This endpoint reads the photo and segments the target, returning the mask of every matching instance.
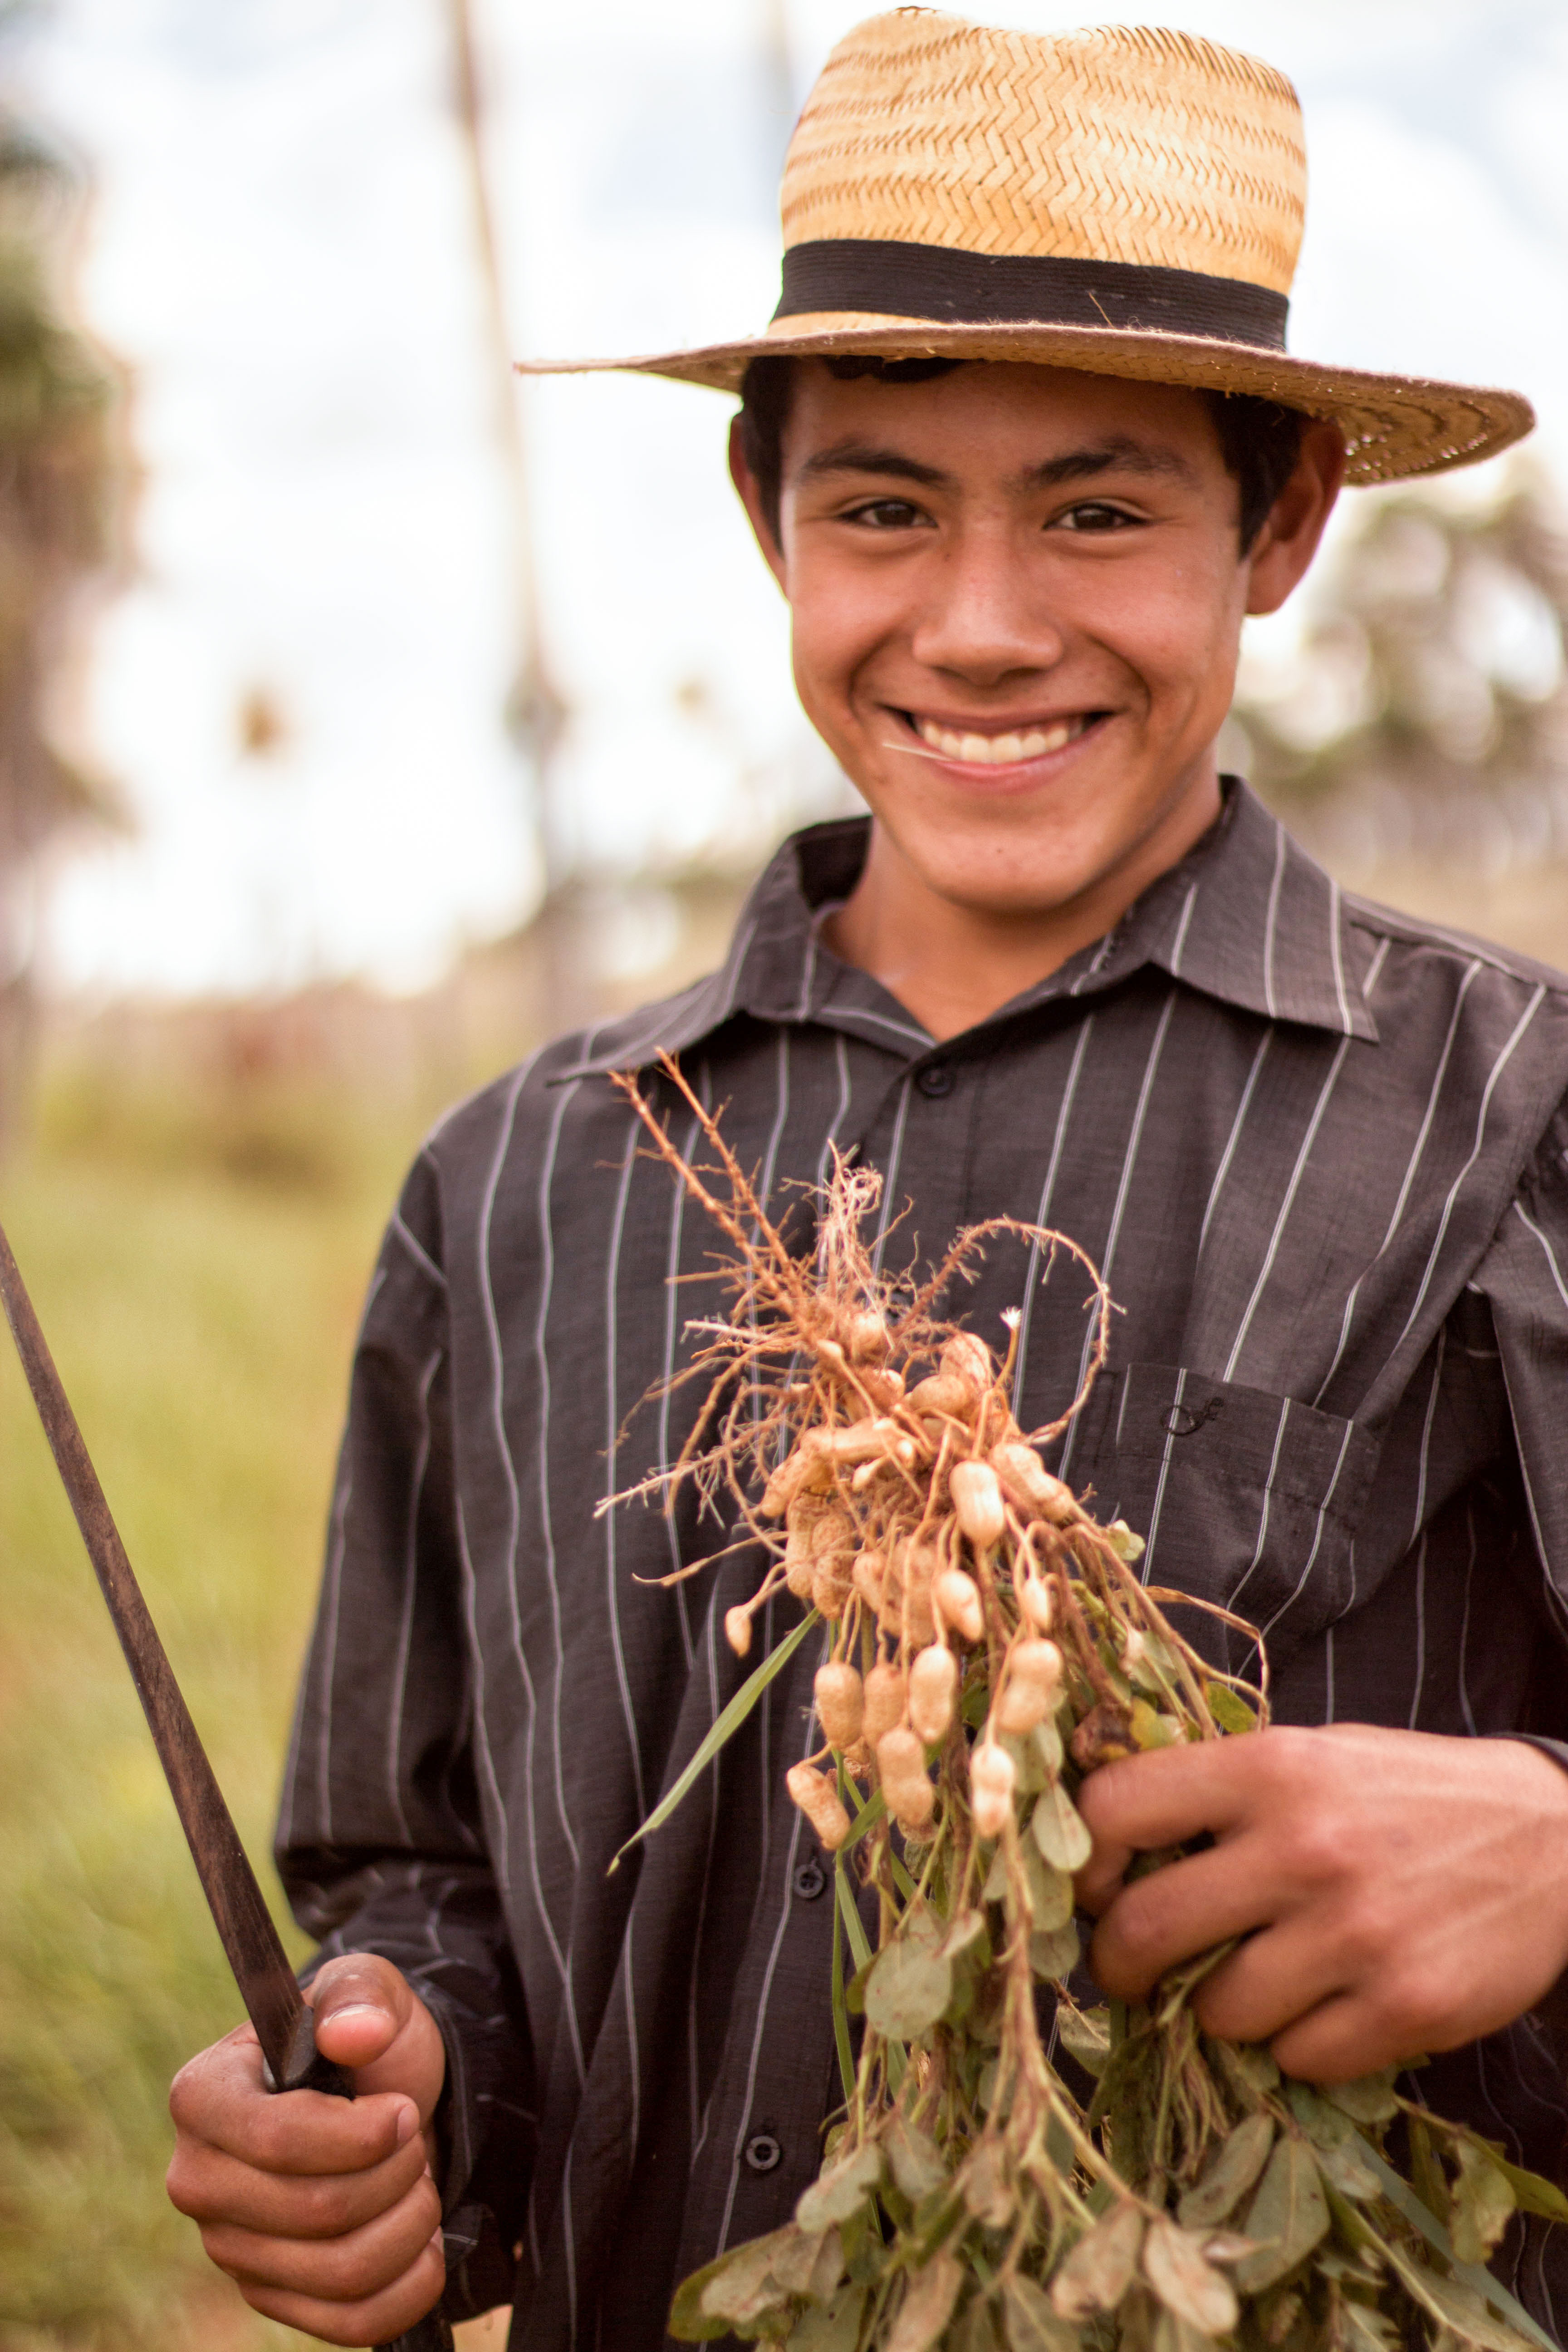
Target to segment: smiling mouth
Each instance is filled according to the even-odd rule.
[[[1003,766],[1026,762],[1064,750],[1106,714],[1096,711],[1080,713],[1050,723],[994,734],[952,729],[909,712],[900,714],[930,751],[939,757],[969,765]]]

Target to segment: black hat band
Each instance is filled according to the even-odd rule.
[[[1053,257],[984,255],[932,245],[854,239],[824,239],[796,245],[783,257],[783,289],[774,320],[818,312],[852,312],[920,319],[950,325],[1007,323],[1134,330],[1225,341],[1283,352],[1289,298],[1257,284],[1175,268]]]

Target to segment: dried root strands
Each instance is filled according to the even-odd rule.
[[[880,1192],[875,1174],[835,1162],[810,1256],[794,1257],[717,1128],[669,1062],[662,1071],[697,1120],[710,1165],[684,1161],[629,1078],[619,1082],[673,1177],[706,1209],[727,1245],[725,1311],[689,1327],[698,1402],[686,1447],[637,1491],[667,1500],[690,1485],[765,1560],[753,1601],[726,1618],[736,1648],[750,1648],[754,1608],[784,1584],[834,1623],[815,1689],[828,1748],[856,1783],[852,1825],[837,1774],[796,1763],[787,1787],[823,1845],[877,1895],[877,1951],[857,1969],[835,1909],[837,2038],[844,2070],[842,2121],[793,2222],[724,2254],[680,2288],[669,2326],[678,2341],[731,2333],[818,2352],[1542,2352],[1527,2318],[1480,2269],[1516,2206],[1568,2224],[1568,2201],[1459,2129],[1406,2107],[1388,2077],[1321,2092],[1283,2081],[1268,2053],[1202,2035],[1187,2002],[1209,1958],[1173,1973],[1144,2009],[1081,2014],[1060,1990],[1079,1956],[1072,1884],[1091,1849],[1077,1801],[1086,1773],[1142,1747],[1250,1728],[1267,1705],[1203,1662],[1133,1572],[1141,1540],[1121,1524],[1102,1528],[1036,1451],[1064,1432],[1106,1354],[1110,1307],[1104,1286],[1072,1243],[1002,1218],[960,1236],[921,1289],[880,1279],[863,1240]],[[1045,1429],[1020,1428],[1009,1348],[1002,1358],[942,1318],[982,1247],[1005,1235],[1089,1272],[1092,1321],[1084,1388]],[[1452,2254],[1435,2253],[1387,2188],[1380,2136],[1401,2116],[1438,2243],[1450,2227]],[[1061,2043],[1099,2085],[1087,2109],[1047,2054],[1037,2000],[1050,1988]]]

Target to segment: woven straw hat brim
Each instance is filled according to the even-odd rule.
[[[765,335],[680,352],[628,358],[522,362],[524,375],[612,372],[652,374],[736,393],[752,359],[855,354],[1018,362],[1172,385],[1255,395],[1280,403],[1339,426],[1348,446],[1347,482],[1363,486],[1444,471],[1497,454],[1529,434],[1536,421],[1530,403],[1517,393],[1319,364],[1230,341],[1131,329],[892,319],[880,315],[814,313],[778,320]]]

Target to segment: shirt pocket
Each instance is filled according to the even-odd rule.
[[[1151,1583],[1176,1588],[1237,1613],[1267,1633],[1276,1654],[1321,1631],[1349,1606],[1354,1592],[1353,1538],[1378,1460],[1379,1442],[1355,1423],[1275,1393],[1209,1378],[1188,1368],[1138,1363],[1124,1373],[1095,1474],[1096,1487],[1149,1542],[1142,1570]],[[1239,1657],[1241,1643],[1195,1615],[1182,1625],[1189,1639],[1215,1660]]]

